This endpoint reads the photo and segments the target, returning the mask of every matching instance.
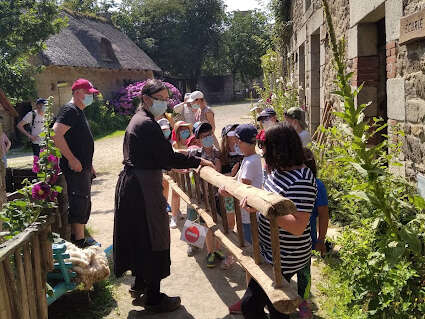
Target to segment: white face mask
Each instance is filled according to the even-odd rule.
[[[92,104],[93,102],[93,94],[86,94],[84,98],[83,103],[86,107]]]
[[[274,121],[269,119],[270,120],[266,120],[262,122],[262,127],[263,125],[264,129],[267,129],[271,127],[275,124]]]

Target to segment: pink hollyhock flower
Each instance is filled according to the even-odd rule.
[[[55,201],[58,195],[58,192],[54,191],[51,191],[48,197],[49,200],[51,201]]]
[[[49,157],[47,158],[50,163],[56,163],[58,162],[58,158],[55,156],[51,154],[52,155],[47,156]]]
[[[39,173],[40,169],[39,162],[38,164],[39,158],[38,156],[34,156],[33,165],[32,171],[35,173]]]
[[[44,200],[49,197],[50,191],[50,186],[46,183],[41,183],[33,185],[32,190],[32,198],[35,199],[40,200]]]

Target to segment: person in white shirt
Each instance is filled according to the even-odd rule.
[[[299,107],[292,107],[285,112],[285,118],[286,122],[292,126],[297,132],[301,140],[303,147],[306,147],[310,142],[311,144],[312,140],[310,133],[306,130],[307,126],[306,122],[305,121],[305,112]]]
[[[43,131],[44,125],[44,114],[47,101],[44,99],[40,98],[36,100],[36,105],[35,109],[27,113],[23,118],[17,125],[17,128],[31,141],[33,153],[34,156],[39,156],[40,150],[40,145],[41,139],[39,135]],[[26,125],[30,125],[30,130],[26,131],[24,127]]]

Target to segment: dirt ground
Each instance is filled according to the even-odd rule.
[[[226,271],[222,270],[218,267],[210,269],[205,266],[206,254],[205,250],[192,257],[187,257],[186,251],[187,245],[180,238],[180,229],[173,229],[171,233],[171,276],[162,281],[161,290],[171,296],[179,295],[182,299],[182,307],[173,313],[156,315],[146,312],[141,307],[133,306],[128,291],[132,281],[132,276],[126,276],[116,281],[114,289],[114,297],[117,305],[104,318],[116,319],[125,318],[167,318],[184,319],[194,318],[198,319],[241,318],[241,316],[228,315],[228,306],[238,301],[245,291],[245,274],[242,268],[237,265]],[[99,140],[95,143],[94,166],[98,173],[92,189],[92,214],[88,225],[91,233],[105,248],[112,244],[113,232],[113,217],[115,184],[119,173],[122,167],[122,147],[123,135]],[[233,104],[214,107],[216,123],[216,134],[219,138],[222,127],[228,124],[249,122],[249,104]],[[17,167],[26,166],[31,160],[30,156],[22,157],[23,156],[8,160],[11,166]],[[320,269],[313,265],[313,294],[317,294],[315,287],[315,278],[320,278]],[[180,208],[185,214],[185,204]],[[181,229],[183,222],[179,225]]]

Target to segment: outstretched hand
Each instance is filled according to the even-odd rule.
[[[232,195],[230,194],[226,191],[224,186],[220,186],[222,187],[219,187],[218,192],[220,196],[225,197],[229,197]]]
[[[210,161],[202,158],[200,164],[200,166],[208,166],[214,169],[215,169],[215,167],[214,163],[213,163]]]
[[[249,213],[256,213],[257,211],[256,209],[252,207],[247,204],[247,197],[244,197],[242,201],[240,203],[240,207],[247,211]]]

